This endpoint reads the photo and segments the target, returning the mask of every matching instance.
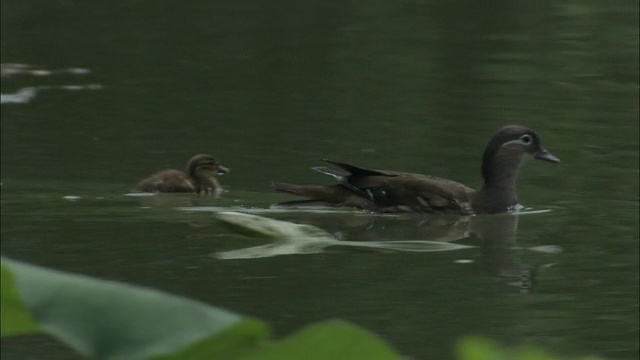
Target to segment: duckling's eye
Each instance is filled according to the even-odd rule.
[[[521,142],[526,145],[530,144],[532,141],[532,137],[530,135],[526,134],[520,137]]]

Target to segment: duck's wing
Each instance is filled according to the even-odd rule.
[[[411,173],[394,173],[395,176],[371,176],[355,178],[351,181],[352,185],[369,195],[372,202],[383,211],[394,212],[460,213],[465,214],[470,213],[469,199],[474,190],[460,183],[451,180]]]
[[[333,178],[340,184],[357,195],[367,198],[369,197],[365,190],[353,185],[352,182],[353,178],[357,176],[349,172],[343,172],[335,169],[324,167],[313,167],[312,169],[318,172],[329,176]]]
[[[376,190],[379,184],[384,183],[387,177],[397,177],[399,173],[361,168],[350,164],[323,159],[322,161],[329,163],[336,166],[345,171],[345,172],[330,168],[324,167],[313,167],[314,170],[334,178],[342,185],[356,194],[369,200],[374,201],[375,194],[371,192]]]
[[[337,181],[338,185],[301,185],[286,183],[272,183],[272,188],[277,192],[291,194],[308,198],[307,200],[301,200],[285,202],[277,205],[292,206],[349,206],[373,211],[377,211],[376,206],[373,202],[373,195],[369,192],[367,188],[362,188],[357,185],[359,179],[386,176],[381,172],[356,167],[349,164],[336,162],[327,160],[322,160],[338,167],[339,169],[330,168],[321,166],[311,168],[315,171],[331,177]]]

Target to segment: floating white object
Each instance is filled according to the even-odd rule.
[[[0,104],[23,104],[27,103],[33,99],[36,95],[36,88],[32,87],[26,87],[19,90],[18,92],[10,94],[0,94]]]
[[[311,225],[298,224],[240,212],[219,212],[214,215],[221,221],[237,232],[247,235],[272,240],[271,244],[247,248],[214,253],[213,256],[219,259],[240,259],[261,258],[282,255],[322,253],[327,246],[345,246],[392,251],[421,252],[447,251],[472,248],[471,246],[446,242],[415,240],[389,241],[345,241],[339,240],[324,230]]]

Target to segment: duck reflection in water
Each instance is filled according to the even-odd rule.
[[[509,289],[527,292],[536,285],[539,270],[550,265],[527,266],[520,259],[522,250],[517,248],[516,239],[519,215],[511,213],[467,217],[451,216],[436,216],[427,218],[409,215],[395,216],[365,215],[361,213],[354,213],[350,216],[343,213],[335,214],[328,213],[323,215],[316,213],[298,212],[279,217],[282,221],[265,218],[269,223],[259,225],[254,230],[240,223],[233,217],[227,218],[225,214],[238,214],[236,213],[221,213],[217,216],[225,225],[229,226],[236,232],[251,236],[271,239],[271,243],[255,247],[217,252],[213,256],[219,259],[248,259],[283,255],[321,253],[329,246],[340,246],[353,249],[375,251],[429,252],[460,250],[480,246],[482,268],[484,273],[497,279]],[[389,238],[398,239],[423,239],[421,240],[388,240]],[[543,247],[530,250],[547,250]],[[242,214],[250,217],[254,215]]]
[[[474,217],[470,225],[470,233],[472,237],[476,237],[480,242],[482,268],[485,274],[500,279],[507,280],[504,284],[514,287],[522,292],[528,292],[537,285],[539,271],[553,265],[548,263],[533,265],[527,265],[521,260],[522,250],[517,247],[517,231],[519,216],[512,214],[499,214],[494,215]],[[555,252],[557,247],[543,247],[528,248],[540,252]]]

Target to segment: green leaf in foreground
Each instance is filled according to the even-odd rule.
[[[398,360],[402,358],[376,336],[361,328],[343,321],[335,320],[309,326],[282,341],[266,341],[267,330],[263,323],[194,301],[153,290],[51,270],[3,258],[1,262],[2,274],[2,336],[46,332],[63,341],[79,352],[99,359],[181,359],[196,360],[213,359],[250,360],[302,359],[313,360],[336,359]],[[459,360],[554,360],[560,359],[534,347],[502,348],[490,340],[477,337],[468,337],[459,342],[456,348]],[[582,360],[597,360],[591,356]]]
[[[403,359],[391,350],[384,342],[368,331],[355,325],[339,320],[331,320],[308,326],[298,332],[283,340],[279,341],[264,342],[260,346],[242,349],[238,347],[226,353],[224,359],[251,360],[273,360],[294,359],[317,360],[335,359],[354,360],[398,360]],[[175,359],[202,360],[211,358],[209,354],[214,354],[209,343],[205,342],[189,348],[185,351],[161,360]]]
[[[402,359],[391,348],[369,331],[355,325],[339,320],[331,320],[309,326],[286,339],[274,344],[269,348],[254,355],[242,358],[248,360],[268,360],[291,359],[320,360],[332,359],[337,360],[342,359],[346,360],[361,359],[390,360],[397,360]]]
[[[195,343],[207,340],[210,348],[222,353],[235,346],[252,347],[266,337],[267,331],[263,323],[195,301],[149,289],[55,271],[2,258],[2,335],[34,332],[38,331],[28,314],[32,317],[42,330],[65,342],[81,353],[97,358],[139,359],[176,353]]]
[[[502,347],[493,341],[487,338],[470,336],[459,340],[456,347],[457,357],[458,360],[559,360],[568,358],[556,356],[536,347],[524,346],[514,348]],[[571,358],[582,360],[598,360],[598,358],[592,357],[585,357],[581,358]]]
[[[13,278],[9,270],[5,270],[5,266],[3,261],[1,275],[1,324],[1,336],[38,333],[40,331],[38,325],[33,319],[28,309],[25,308],[15,286]]]
[[[260,360],[279,359],[350,359],[393,360],[399,358],[384,342],[362,328],[338,320],[312,325],[281,341],[266,341],[267,331],[263,323],[191,300],[149,289],[65,273],[2,258],[2,335],[46,332],[66,343],[79,352],[100,359],[244,359]]]

